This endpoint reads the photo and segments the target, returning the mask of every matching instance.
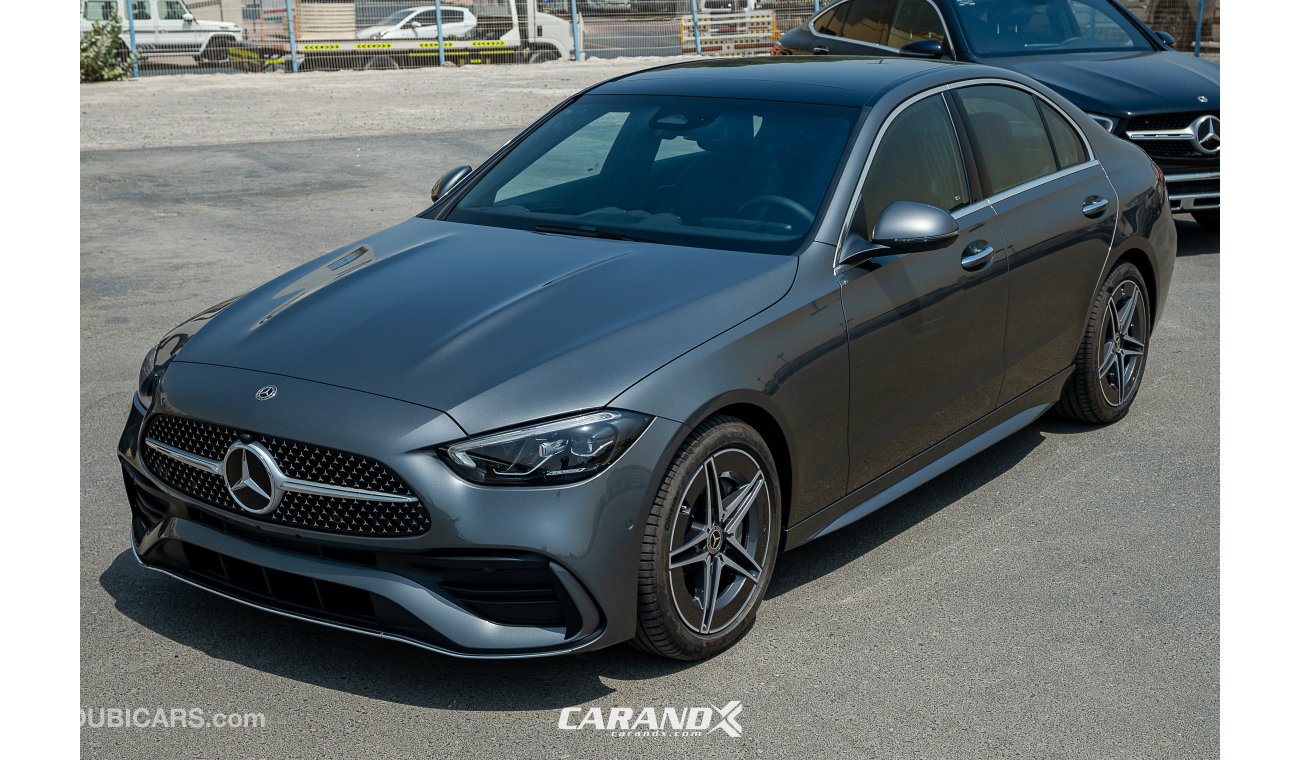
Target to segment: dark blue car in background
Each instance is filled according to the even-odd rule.
[[[953,59],[988,64],[1016,71],[1052,87],[1113,133],[1142,147],[1166,175],[1173,211],[1190,213],[1204,228],[1218,229],[1220,200],[1220,66],[1174,50],[1171,35],[1150,30],[1115,0],[842,0],[782,36],[772,52],[777,55],[896,55]]]

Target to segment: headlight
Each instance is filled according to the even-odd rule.
[[[1115,127],[1116,122],[1113,117],[1089,113],[1087,115],[1109,132],[1113,132]]]
[[[652,417],[620,410],[604,410],[465,440],[439,449],[440,456],[462,477],[477,484],[512,486],[544,486],[571,483],[593,476],[614,463],[639,437],[650,424]]]
[[[166,338],[146,354],[140,369],[137,393],[141,403],[146,409],[151,407],[155,391],[160,380],[170,362],[188,339],[188,335],[174,333]]]

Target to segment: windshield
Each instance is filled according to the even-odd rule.
[[[859,109],[834,106],[694,97],[588,95],[542,124],[473,185],[446,217],[450,221],[529,230],[768,253],[792,253],[807,235],[827,195]]]
[[[955,7],[970,48],[976,56],[1000,56],[1053,53],[1152,50],[1152,45],[1139,28],[1108,0],[964,0]]]

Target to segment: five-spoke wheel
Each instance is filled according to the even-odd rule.
[[[1146,365],[1151,315],[1147,286],[1142,274],[1132,263],[1122,262],[1109,275],[1096,300],[1081,344],[1076,355],[1073,377],[1066,383],[1057,407],[1060,414],[1076,421],[1101,424],[1117,421],[1127,413],[1138,391]]]
[[[707,421],[690,436],[677,455],[654,504],[643,540],[639,596],[639,623],[636,643],[644,649],[681,659],[702,659],[729,647],[751,625],[769,581],[779,539],[780,490],[772,457],[764,441],[754,429],[736,418],[717,416]]]

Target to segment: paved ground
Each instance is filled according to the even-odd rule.
[[[310,75],[237,88],[232,77],[175,77],[82,89],[82,663],[82,706],[265,713],[263,729],[83,728],[82,747],[86,757],[710,757],[962,758],[966,757],[1195,758],[1218,755],[1218,238],[1180,221],[1182,247],[1169,308],[1154,341],[1149,374],[1132,415],[1106,430],[1042,421],[855,526],[782,558],[755,630],[720,659],[692,666],[661,661],[622,647],[570,658],[508,663],[468,663],[256,612],[140,570],[126,551],[127,514],[113,450],[144,351],[165,330],[206,306],[342,243],[401,220],[423,207],[432,179],[454,163],[475,163],[563,94],[628,66],[547,64],[517,75],[509,68]],[[719,705],[741,699],[742,738],[619,739],[555,729],[560,707]]]

